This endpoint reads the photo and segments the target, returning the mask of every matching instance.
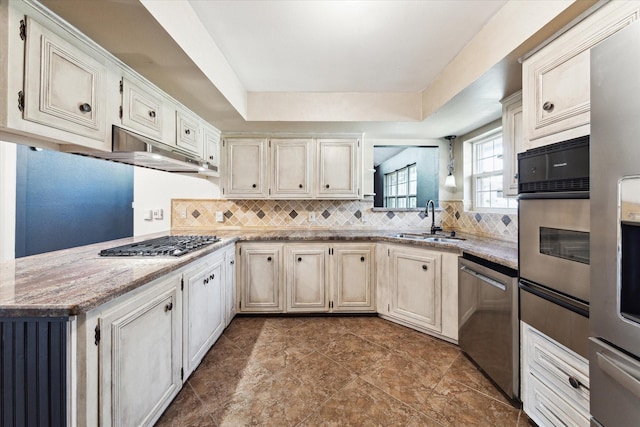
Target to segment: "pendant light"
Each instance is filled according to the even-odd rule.
[[[456,188],[455,177],[453,174],[454,169],[453,146],[453,141],[456,137],[456,135],[451,135],[443,137],[449,141],[449,162],[448,169],[449,173],[445,180],[444,186],[446,187]]]

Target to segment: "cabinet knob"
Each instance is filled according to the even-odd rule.
[[[231,260],[230,263],[232,265],[236,262],[233,260]]]
[[[422,268],[425,272],[426,271],[428,270],[428,266],[424,264],[423,263]]]
[[[191,131],[190,129],[186,128],[184,132],[185,132],[186,135],[190,135]]]
[[[87,113],[92,111],[92,109],[91,105],[87,103],[84,103],[79,106],[80,111],[84,113]]]
[[[572,376],[571,375],[568,379],[569,383],[574,389],[578,389],[581,385],[581,382],[576,378]]]
[[[518,174],[516,174],[518,173],[514,174],[514,179],[516,179],[517,181],[518,177]]]
[[[156,117],[156,112],[154,110],[150,110],[148,114],[149,114],[149,117],[154,118]]]
[[[361,262],[364,262],[365,261],[365,257],[363,255],[360,259]]]
[[[210,160],[214,160],[214,156],[212,155],[210,155],[209,158]]]
[[[301,184],[299,184],[299,188],[302,189],[303,187],[303,185]]]
[[[302,260],[301,256],[300,258],[299,256],[297,259],[298,262],[301,262]]]
[[[267,259],[268,262],[271,262],[272,261],[272,257],[269,256]]]
[[[328,185],[327,183],[325,186],[326,189],[329,189],[330,187],[329,183]]]
[[[169,303],[165,305],[164,310],[166,312],[171,311],[173,307],[173,303],[171,302],[169,302]]]
[[[208,278],[204,278],[203,280],[203,284],[205,285],[207,284],[209,280]]]
[[[548,102],[544,102],[543,107],[542,105],[543,110],[549,112],[553,111],[554,107],[554,105],[552,102],[546,101]]]
[[[210,280],[214,280],[215,276],[215,274],[211,274],[209,278]]]
[[[256,188],[258,186],[256,184],[252,184],[252,188]]]

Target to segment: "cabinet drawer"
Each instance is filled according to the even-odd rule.
[[[162,127],[163,123],[162,102],[159,97],[154,96],[151,93],[136,85],[124,77],[122,83],[122,124],[132,129],[155,138],[162,140]]]
[[[575,409],[560,396],[538,379],[534,373],[529,373],[528,376],[532,398],[530,401],[533,405],[528,407],[525,406],[525,410],[532,419],[540,425],[551,426],[568,426],[585,427],[589,426],[588,411],[586,417]]]

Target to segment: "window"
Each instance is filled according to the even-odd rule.
[[[482,137],[472,142],[473,162],[473,171],[472,180],[474,201],[473,204],[475,209],[494,209],[517,208],[517,200],[513,198],[507,198],[503,197],[503,155],[502,132],[498,131]]]
[[[384,175],[384,185],[385,191],[384,206],[390,208],[413,208],[417,207],[417,176],[416,163],[395,171]]]

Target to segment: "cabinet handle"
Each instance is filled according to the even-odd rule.
[[[330,187],[329,183],[328,185],[327,183],[325,186],[326,189],[329,189]]]
[[[155,118],[156,116],[156,112],[154,110],[150,110],[149,113],[148,113],[151,118]]]
[[[271,262],[272,261],[272,257],[269,256],[267,259],[268,262]]]
[[[209,156],[210,161],[211,160],[214,160],[214,156],[210,155],[212,156]]]
[[[92,111],[92,109],[91,105],[87,103],[84,103],[79,106],[80,111],[84,113],[87,113]]]
[[[257,184],[252,184],[252,188],[256,188],[257,186]]]
[[[426,271],[428,270],[428,266],[425,264],[423,264],[422,267],[423,270]]]
[[[164,310],[166,312],[171,311],[173,307],[173,303],[171,302],[169,302],[169,303],[165,305]]]
[[[208,284],[209,279],[208,278],[204,278],[206,279],[203,279],[203,283],[204,285]]]
[[[236,262],[233,260],[231,260],[230,263],[232,265]]]
[[[518,177],[518,174],[516,174],[518,173],[514,174],[514,179],[516,179],[517,181]]]
[[[301,256],[300,258],[299,256],[297,259],[298,262],[301,262],[302,260]]]
[[[301,184],[299,184],[299,188],[302,189],[303,187],[303,185]]]
[[[365,261],[365,257],[363,255],[360,259],[361,262],[364,262]]]
[[[185,132],[186,135],[190,135],[191,131],[190,129],[186,128],[184,132]]]
[[[568,380],[570,385],[575,389],[579,389],[582,384],[581,383],[578,379],[572,376],[569,376]]]
[[[543,110],[549,112],[553,111],[554,107],[554,105],[552,102],[546,101],[548,102],[544,102],[543,107],[542,105]]]
[[[211,279],[209,280],[214,280],[215,276],[215,274],[211,274],[209,278]]]

